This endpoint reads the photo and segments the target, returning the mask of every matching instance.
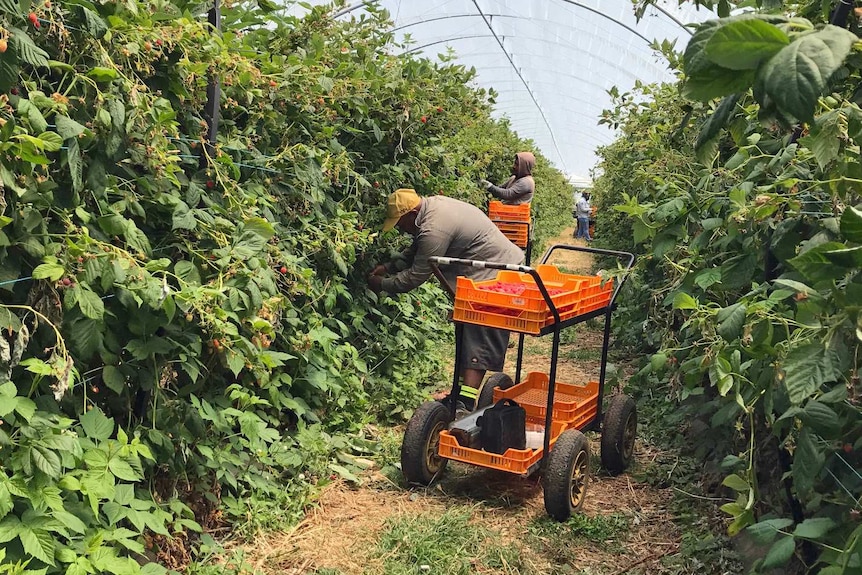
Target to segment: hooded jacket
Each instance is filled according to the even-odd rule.
[[[536,162],[534,154],[527,152],[520,152],[516,154],[517,164],[517,175],[513,176],[502,186],[491,186],[487,189],[492,195],[501,200],[504,204],[513,205],[517,205],[531,202],[535,189],[535,184],[532,175],[532,171]]]

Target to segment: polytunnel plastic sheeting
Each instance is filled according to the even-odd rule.
[[[630,90],[638,80],[647,84],[675,79],[663,59],[649,45],[652,40],[676,40],[678,49],[683,49],[691,33],[683,25],[715,17],[709,12],[686,4],[680,8],[675,0],[657,2],[638,22],[631,0],[380,0],[378,4],[389,11],[398,40],[409,36],[411,43],[406,50],[434,59],[452,49],[459,64],[477,68],[476,86],[496,90],[495,116],[508,118],[518,135],[531,139],[547,158],[574,180],[584,181],[596,163],[596,148],[613,142],[614,132],[597,124],[603,110],[611,107],[612,99],[607,91],[616,86],[622,92]],[[353,0],[341,12],[341,18],[360,16],[364,3]],[[326,4],[326,0],[314,0],[312,4]],[[301,14],[303,9],[293,7],[294,13]]]

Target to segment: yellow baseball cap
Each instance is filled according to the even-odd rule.
[[[402,216],[415,208],[421,203],[421,199],[413,189],[399,189],[389,195],[387,203],[387,216],[382,227],[384,232],[391,230],[397,223]]]

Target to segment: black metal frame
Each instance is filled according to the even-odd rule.
[[[454,296],[454,291],[440,271],[438,265],[458,265],[500,270],[508,270],[529,274],[534,280],[554,319],[552,324],[542,329],[535,337],[553,334],[549,377],[544,440],[542,457],[535,467],[530,469],[529,474],[544,465],[549,452],[553,415],[553,409],[560,338],[561,330],[596,317],[605,316],[605,320],[596,415],[591,421],[580,428],[581,432],[599,428],[602,420],[602,406],[610,337],[611,314],[615,307],[616,298],[623,286],[635,261],[635,257],[632,253],[594,248],[558,244],[550,247],[542,257],[541,263],[547,263],[554,251],[559,250],[577,251],[628,259],[624,269],[626,273],[616,282],[616,286],[606,307],[563,321],[538,272],[530,266],[507,264],[443,257],[432,257],[428,259],[432,269],[449,293]],[[460,375],[461,371],[460,352],[462,343],[464,322],[455,321],[455,362],[449,408],[453,421],[456,416],[456,406],[461,388]],[[519,383],[523,359],[523,346],[525,333],[519,333],[519,340],[515,384]]]

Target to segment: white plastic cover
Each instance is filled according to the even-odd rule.
[[[677,49],[683,49],[691,34],[683,25],[715,17],[707,11],[665,0],[648,8],[640,22],[636,19],[632,0],[382,0],[378,3],[390,12],[399,40],[408,33],[413,42],[411,49],[433,59],[452,47],[459,63],[477,68],[477,85],[497,90],[496,115],[508,117],[520,136],[532,139],[545,156],[575,181],[585,181],[596,162],[595,149],[612,141],[615,133],[597,123],[603,109],[610,107],[611,98],[606,91],[615,86],[623,92],[632,88],[637,80],[647,83],[674,80],[665,62],[649,45],[654,40],[677,40]],[[360,15],[363,2],[354,1],[343,10],[343,18]]]

